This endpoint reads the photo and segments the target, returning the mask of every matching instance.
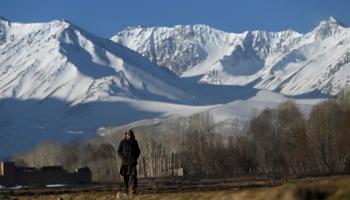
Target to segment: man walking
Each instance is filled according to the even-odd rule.
[[[120,173],[124,178],[124,182],[126,189],[127,193],[130,195],[136,193],[137,183],[137,167],[136,169],[137,161],[138,157],[139,159],[140,154],[140,150],[136,138],[135,140],[134,132],[131,130],[127,131],[129,132],[125,132],[125,137],[120,143],[117,152],[122,161],[122,164],[120,169]]]

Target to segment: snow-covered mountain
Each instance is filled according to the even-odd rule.
[[[130,27],[120,32],[111,39],[116,42],[132,49],[143,55],[153,62],[166,67],[182,77],[197,77],[200,83],[227,85],[246,85],[257,88],[266,89],[288,95],[297,96],[295,95],[317,94],[322,93],[328,95],[334,95],[350,83],[350,28],[331,17],[327,20],[321,22],[318,26],[308,33],[304,34],[289,30],[279,32],[249,31],[241,33],[229,33],[218,30],[205,25],[199,25],[167,27]]]
[[[14,22],[1,18],[0,23],[0,159],[30,149],[36,144],[46,140],[67,141],[77,136],[84,137],[95,132],[99,127],[108,126],[115,126],[130,123],[138,120],[157,117],[164,117],[174,114],[186,115],[207,110],[215,105],[238,99],[246,99],[256,94],[258,90],[246,87],[230,86],[213,86],[196,84],[182,80],[169,70],[158,66],[136,52],[110,40],[94,36],[68,21],[57,20],[46,23],[35,23],[27,24]]]
[[[33,99],[57,98],[77,104],[88,101],[106,98],[110,96],[120,96],[133,98],[184,102],[192,100],[192,96],[179,85],[178,78],[168,71],[160,68],[135,52],[105,39],[99,38],[88,33],[73,24],[66,21],[54,21],[47,23],[24,24],[11,22],[3,19],[0,22],[0,93],[0,98]]]
[[[252,108],[258,110],[270,105],[276,106],[280,102],[273,102],[274,99],[284,100],[284,96],[273,92],[260,91],[260,87],[286,94],[295,95],[318,91],[328,94],[334,94],[342,87],[348,84],[350,63],[349,29],[333,19],[323,22],[310,33],[302,34],[290,30],[276,33],[254,31],[237,34],[221,32],[204,25],[184,26],[177,26],[173,28],[130,28],[120,33],[112,40],[98,37],[67,21],[57,20],[46,23],[19,23],[0,18],[0,159],[32,148],[35,144],[48,140],[66,141],[77,136],[82,137],[95,133],[98,128],[122,125],[144,119],[162,118],[174,115],[189,115],[200,112],[210,112],[220,122],[242,117],[249,117]]]
[[[326,99],[319,99],[315,98],[311,99],[296,99],[292,97],[287,97],[277,93],[264,90],[263,89],[250,98],[243,100],[237,100],[223,104],[210,107],[198,113],[202,115],[211,115],[213,122],[214,132],[225,135],[234,133],[239,134],[241,130],[247,127],[247,124],[251,118],[259,113],[266,108],[276,109],[281,103],[292,100],[306,117],[309,114],[314,105]],[[125,130],[142,128],[140,130],[146,129],[156,135],[159,134],[164,134],[173,132],[174,122],[179,123],[179,119],[185,120],[187,116],[172,115],[166,118],[155,118],[142,120],[116,127],[103,127],[98,130],[98,134],[102,136],[106,136],[123,133]],[[181,125],[187,126],[188,122]]]

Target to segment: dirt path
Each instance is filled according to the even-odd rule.
[[[333,177],[305,178],[286,181],[269,181],[265,182],[261,181],[252,181],[246,182],[242,180],[234,182],[224,185],[221,188],[216,185],[199,185],[187,188],[174,188],[168,191],[164,189],[145,190],[134,196],[134,200],[143,200],[147,199],[154,200],[192,200],[199,199],[207,200],[211,199],[220,200],[232,199],[247,200],[253,199],[270,200],[284,199],[287,200],[305,199],[310,200],[318,199],[323,200],[325,199],[330,200],[350,200],[350,176],[335,176]],[[127,199],[125,195],[110,188],[105,190],[81,191],[63,193],[59,193],[58,189],[56,194],[35,194],[15,196],[2,196],[3,199],[15,199],[22,200],[26,199],[47,200],[58,200],[60,197],[64,200],[102,200]],[[256,183],[261,183],[260,185]]]

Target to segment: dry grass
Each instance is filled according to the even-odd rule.
[[[280,186],[248,189],[238,189],[215,191],[192,191],[167,193],[151,194],[139,194],[134,197],[135,200],[193,200],[197,199],[206,200],[212,199],[219,200],[251,200],[255,199],[262,200],[314,200],[318,199],[323,200],[350,200],[350,176],[338,176],[336,177],[314,178],[305,178],[286,182]],[[90,192],[86,193],[68,194],[57,195],[35,196],[30,196],[11,198],[9,199],[15,199],[22,200],[26,199],[47,200],[56,200],[60,197],[66,200],[98,200],[128,199],[124,197],[116,198],[117,195],[106,192]]]

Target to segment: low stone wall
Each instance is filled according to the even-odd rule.
[[[19,185],[37,185],[60,184],[86,184],[91,183],[91,176],[92,178],[91,172],[88,168],[84,168],[78,169],[74,172],[70,173],[65,170],[60,166],[48,167],[44,167],[40,169],[20,167],[17,167],[13,164],[6,163],[2,166],[4,166],[4,175],[0,176],[0,185],[6,186]]]

